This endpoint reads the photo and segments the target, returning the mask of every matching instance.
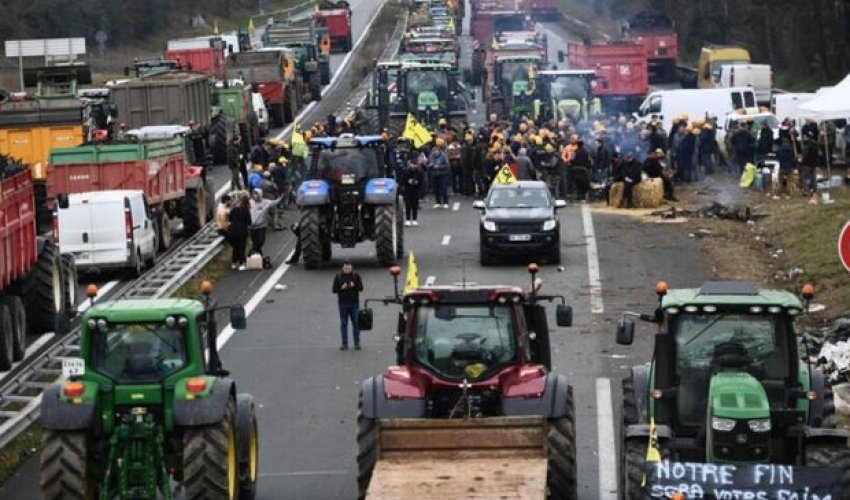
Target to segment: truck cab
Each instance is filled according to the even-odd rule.
[[[749,64],[751,61],[749,51],[743,47],[733,46],[708,46],[702,48],[698,63],[698,88],[714,88],[719,85],[720,81],[721,68],[723,65],[738,64]]]

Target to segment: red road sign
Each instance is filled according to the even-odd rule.
[[[838,238],[838,252],[842,263],[849,273],[850,271],[850,220],[844,226],[841,231]]]

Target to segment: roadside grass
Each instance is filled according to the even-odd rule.
[[[4,484],[20,467],[21,465],[37,452],[41,445],[43,433],[43,428],[38,420],[25,431],[9,443],[7,446],[0,450],[0,484]]]
[[[798,74],[791,74],[784,72],[776,72],[774,75],[774,87],[792,92],[811,92],[822,86],[814,76],[806,76]]]
[[[231,250],[225,245],[211,261],[197,274],[176,291],[172,296],[176,298],[187,298],[197,300],[203,300],[203,295],[200,290],[201,283],[207,280],[212,283],[214,288],[223,276],[231,272]]]

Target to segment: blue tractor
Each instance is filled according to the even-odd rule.
[[[301,211],[299,224],[303,260],[307,269],[316,269],[331,258],[333,242],[349,249],[366,240],[375,240],[377,261],[382,265],[389,266],[403,257],[403,214],[400,207],[397,181],[386,176],[385,141],[379,136],[358,136],[344,134],[338,137],[322,137],[310,139],[309,145],[311,154],[306,180],[301,183],[298,192],[298,205]]]

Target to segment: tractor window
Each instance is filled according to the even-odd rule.
[[[441,70],[436,70],[432,71],[407,71],[407,89],[408,109],[413,110],[419,109],[420,94],[427,93],[435,95],[437,103],[444,103],[448,101],[449,97],[448,72]]]
[[[333,150],[323,150],[318,153],[317,173],[319,178],[327,180],[335,184],[341,184],[345,180],[351,179],[352,184],[356,184],[371,178],[381,177],[381,163],[378,156],[378,150],[373,148],[341,148]]]
[[[183,331],[181,327],[168,327],[162,323],[118,323],[110,326],[110,330],[105,333],[92,331],[93,359],[94,369],[119,383],[155,383],[183,368],[188,363]]]
[[[551,99],[558,101],[569,99],[574,99],[581,100],[587,98],[587,85],[585,80],[581,78],[567,77],[558,77],[551,82],[549,89]]]
[[[745,371],[761,381],[782,381],[789,375],[788,350],[783,320],[780,315],[753,314],[734,312],[703,315],[686,314],[679,317],[676,323],[677,355],[677,371],[680,386],[688,389],[680,391],[678,400],[680,422],[697,426],[705,417],[709,382],[713,372],[733,370]]]
[[[417,312],[417,329],[414,347],[416,360],[448,378],[463,378],[476,379],[491,371],[492,368],[499,366],[516,358],[516,345],[513,321],[512,306],[470,305],[438,305],[434,307],[418,307]]]

